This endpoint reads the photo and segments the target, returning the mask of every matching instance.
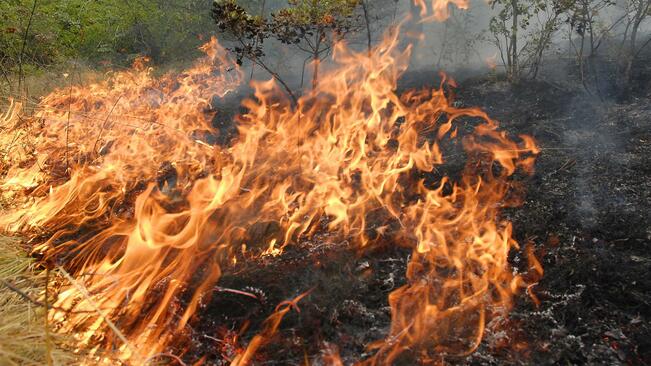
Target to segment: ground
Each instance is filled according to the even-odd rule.
[[[512,314],[513,323],[517,324],[529,345],[529,360],[512,358],[507,353],[506,360],[477,357],[490,363],[583,364],[651,364],[651,328],[648,323],[651,312],[651,176],[651,105],[649,97],[639,97],[622,104],[606,102],[563,90],[545,83],[532,83],[509,91],[494,84],[486,85],[479,83],[468,87],[463,97],[464,103],[480,105],[512,132],[529,134],[535,137],[543,149],[536,166],[536,173],[529,182],[526,202],[523,206],[508,213],[515,224],[517,239],[533,238],[545,269],[545,275],[535,290],[542,302],[539,308],[532,307],[530,302],[521,301]]]
[[[502,213],[514,224],[516,240],[532,245],[545,270],[544,276],[531,290],[540,301],[538,307],[525,292],[519,295],[508,318],[495,318],[488,325],[484,341],[476,352],[466,357],[440,356],[445,363],[486,365],[563,364],[636,365],[651,364],[651,198],[651,104],[649,95],[639,94],[629,101],[600,100],[578,90],[543,82],[530,82],[514,87],[500,81],[481,78],[462,81],[457,89],[457,105],[482,107],[512,135],[528,134],[534,137],[542,148],[534,175],[525,179],[527,190],[523,206]],[[410,251],[388,244],[362,254],[325,233],[290,247],[283,256],[239,264],[224,274],[213,300],[203,305],[200,318],[194,321],[170,353],[180,355],[189,363],[202,358],[207,365],[220,365],[259,330],[262,322],[280,302],[312,289],[311,295],[299,304],[301,312],[290,312],[283,321],[279,335],[259,352],[258,363],[272,365],[303,365],[306,358],[318,365],[326,348],[335,346],[346,364],[370,355],[366,345],[385,336],[391,323],[386,295],[405,282],[404,273]],[[437,84],[435,75],[418,72],[406,75],[401,83],[403,89]],[[251,324],[241,335],[241,342],[229,341],[248,320]],[[411,365],[419,361],[406,354],[396,364]],[[231,292],[229,288],[257,295],[257,299]],[[514,266],[524,259],[515,253],[512,259]],[[219,128],[232,131],[231,125]]]
[[[545,270],[544,277],[531,290],[540,301],[538,306],[524,293],[519,296],[509,317],[495,319],[488,325],[484,341],[476,353],[466,357],[441,356],[441,360],[454,364],[585,364],[634,365],[651,363],[651,253],[651,104],[648,96],[639,95],[625,102],[604,101],[580,91],[545,82],[529,82],[513,87],[503,82],[484,78],[463,81],[457,89],[457,105],[482,107],[512,135],[530,134],[542,147],[534,175],[526,179],[527,194],[523,206],[503,212],[514,224],[516,239],[521,243],[531,243]],[[229,334],[219,324],[240,324],[247,318],[253,322],[243,338],[251,337],[276,304],[311,288],[313,292],[301,305],[301,314],[290,313],[282,323],[280,334],[261,354],[259,360],[265,364],[304,364],[305,357],[318,361],[324,348],[335,344],[345,364],[369,355],[365,345],[386,335],[390,321],[387,294],[404,282],[404,272],[409,252],[389,245],[361,255],[354,253],[346,244],[324,235],[291,248],[281,257],[241,265],[223,277],[221,285],[226,288],[244,289],[259,295],[260,301],[225,292],[202,312],[207,315],[188,335],[197,350],[209,350],[206,361],[217,363],[230,351],[214,340]],[[420,72],[406,75],[401,82],[401,89],[435,84],[435,77]],[[419,361],[406,354],[397,364],[411,365]],[[523,258],[514,253],[514,267]]]

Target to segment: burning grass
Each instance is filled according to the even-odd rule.
[[[397,33],[390,34],[372,53],[353,51],[339,43],[319,86],[292,103],[274,81],[253,82],[254,96],[241,102],[246,112],[237,117],[237,136],[223,146],[211,144],[220,133],[210,125],[214,115],[210,97],[224,97],[240,85],[241,71],[214,39],[203,47],[207,56],[185,72],[155,78],[141,59],[130,72],[119,72],[106,82],[59,90],[44,98],[39,113],[25,119],[16,103],[4,114],[1,138],[17,147],[4,154],[2,188],[25,201],[0,218],[4,231],[28,235],[45,267],[59,268],[65,280],[56,285],[57,296],[48,317],[58,331],[75,334],[77,348],[90,349],[101,359],[102,350],[111,349],[122,360],[142,364],[173,347],[196,355],[190,335],[205,311],[228,292],[255,298],[258,294],[218,286],[225,273],[232,275],[238,263],[253,263],[263,257],[282,257],[287,250],[328,235],[330,241],[346,242],[357,255],[388,246],[411,251],[403,285],[390,292],[391,326],[383,338],[367,344],[368,355],[358,360],[367,364],[391,364],[408,352],[419,362],[430,362],[437,354],[465,355],[474,351],[481,342],[487,321],[507,315],[514,295],[538,277],[542,270],[533,255],[521,272],[511,266],[508,255],[520,248],[512,235],[512,224],[499,215],[502,209],[520,204],[518,176],[531,173],[538,148],[529,136],[510,137],[480,109],[455,107],[445,90],[454,87],[453,81],[436,88],[396,93],[397,80],[406,70],[410,49],[400,49]],[[284,318],[310,300],[309,286],[269,311],[259,333],[222,357],[236,365],[249,364],[262,349],[271,344]],[[458,172],[450,173],[446,163],[455,154],[466,158]],[[247,319],[216,325],[223,328],[247,328]],[[336,347],[327,347],[327,358],[337,362]]]

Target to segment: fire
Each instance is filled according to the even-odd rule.
[[[362,251],[384,242],[413,249],[407,272],[408,283],[389,294],[393,322],[387,338],[369,345],[376,355],[364,363],[389,364],[409,349],[425,361],[442,352],[460,354],[472,352],[481,341],[486,320],[509,311],[515,293],[529,284],[508,263],[509,252],[517,248],[510,223],[500,217],[500,209],[517,204],[510,193],[516,184],[512,177],[517,171],[530,172],[538,150],[533,140],[525,135],[514,141],[480,109],[454,107],[444,92],[445,87],[396,93],[397,80],[407,67],[410,50],[400,51],[397,33],[392,33],[371,53],[354,51],[339,43],[335,48],[332,67],[324,69],[319,86],[292,103],[273,80],[251,82],[256,94],[242,103],[247,112],[237,117],[237,138],[221,147],[210,142],[220,133],[212,127],[211,97],[224,97],[241,83],[241,71],[214,39],[202,48],[207,56],[186,72],[155,78],[142,59],[132,71],[115,73],[105,83],[59,89],[43,99],[36,114],[24,122],[17,102],[2,116],[2,140],[22,133],[26,151],[3,160],[3,186],[28,196],[26,203],[0,218],[4,231],[27,235],[39,244],[33,249],[49,263],[59,263],[72,277],[60,288],[56,305],[71,312],[52,310],[50,315],[61,331],[79,334],[81,346],[119,349],[118,358],[139,363],[165,350],[199,314],[200,305],[208,302],[225,269],[252,256],[280,256],[286,246],[325,230],[355,244]],[[276,333],[283,316],[301,301],[309,301],[307,293],[279,306],[262,331],[234,360],[234,364],[247,365],[254,353]],[[460,146],[467,160],[461,176],[445,175],[446,146]],[[250,228],[264,224],[274,228],[261,237]],[[439,175],[434,183],[424,178]]]
[[[423,21],[430,21],[432,20],[443,21],[450,17],[449,5],[452,4],[461,9],[468,9],[469,5],[469,0],[435,0],[430,3],[426,0],[413,0],[414,4],[420,9],[420,15]]]
[[[496,70],[497,66],[497,60],[498,54],[496,53],[493,55],[489,56],[484,59],[486,66],[492,71]]]

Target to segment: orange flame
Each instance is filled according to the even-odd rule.
[[[248,111],[238,118],[238,137],[227,147],[213,146],[204,140],[219,133],[211,125],[210,96],[222,97],[237,87],[242,74],[214,39],[203,48],[208,56],[186,72],[156,79],[142,63],[133,71],[114,74],[107,82],[57,91],[44,98],[33,122],[43,126],[32,131],[35,149],[21,164],[13,157],[3,185],[46,187],[27,204],[0,218],[5,231],[50,236],[34,249],[48,260],[60,261],[88,291],[72,285],[62,287],[55,306],[76,311],[67,313],[52,310],[51,315],[62,331],[79,332],[81,344],[116,346],[122,359],[141,360],[163,351],[188,324],[213,291],[223,272],[245,251],[257,255],[282,255],[283,248],[320,230],[320,223],[326,221],[328,230],[366,250],[382,239],[413,249],[407,273],[407,284],[391,293],[392,324],[389,337],[370,346],[378,351],[368,363],[391,364],[404,350],[415,350],[425,359],[437,352],[466,354],[480,343],[487,318],[510,309],[514,292],[527,285],[508,265],[508,252],[519,247],[512,237],[511,224],[499,217],[500,209],[514,203],[508,198],[515,171],[530,172],[538,150],[532,138],[523,136],[518,144],[481,110],[454,107],[441,88],[396,94],[397,80],[407,67],[409,51],[399,52],[397,32],[387,37],[371,54],[354,52],[340,43],[334,48],[333,67],[324,70],[319,86],[292,104],[274,81],[254,81],[255,97],[242,102]],[[468,161],[461,178],[443,177],[433,185],[421,177],[439,171],[448,158],[441,150],[450,141],[460,141]],[[243,365],[276,329],[289,306],[277,309],[264,333],[234,362]],[[275,223],[272,237],[260,238],[249,230],[256,223]],[[15,123],[20,114],[17,104],[2,118],[5,124]],[[118,325],[131,346],[122,343],[105,320]],[[462,133],[462,124],[473,122],[472,133]]]
[[[497,68],[497,58],[498,54],[496,52],[494,55],[486,57],[485,59],[485,63],[488,68],[493,71],[494,70]]]
[[[450,14],[449,7],[451,3],[460,9],[468,10],[469,6],[469,0],[432,0],[430,4],[428,0],[413,0],[415,5],[420,9],[420,15],[423,21],[429,21],[434,20],[439,21],[443,21],[449,18]]]

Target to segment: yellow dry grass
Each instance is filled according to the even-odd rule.
[[[16,239],[0,237],[0,365],[75,365],[80,358],[72,352],[71,348],[66,347],[66,336],[48,331],[46,327],[44,307],[26,298],[26,296],[38,302],[43,301],[46,278],[45,273],[35,268],[34,260],[27,255]]]

